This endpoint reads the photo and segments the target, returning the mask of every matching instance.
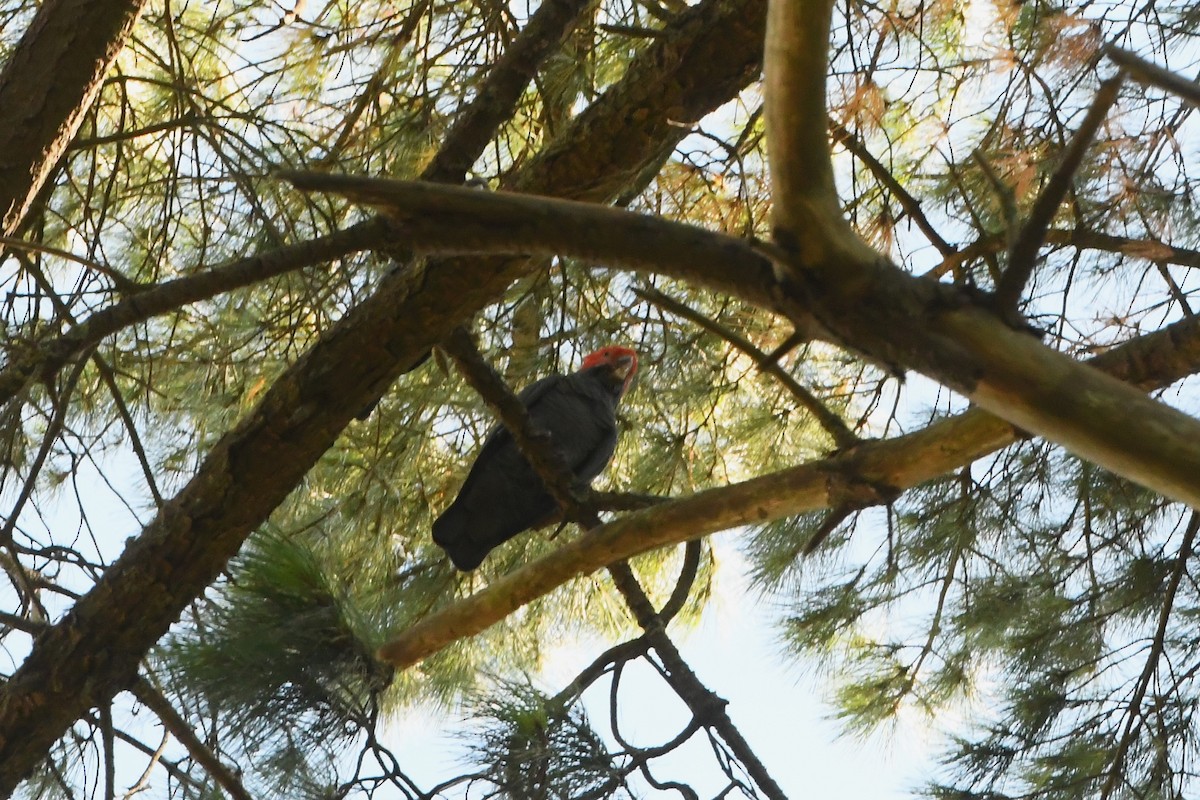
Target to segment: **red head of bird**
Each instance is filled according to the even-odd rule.
[[[612,371],[616,379],[622,382],[621,391],[622,395],[627,391],[637,370],[638,361],[637,352],[627,347],[613,345],[596,350],[585,357],[580,367],[581,371],[601,366],[608,366]]]

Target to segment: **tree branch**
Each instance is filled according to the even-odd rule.
[[[414,250],[447,255],[515,254],[528,255],[565,255],[676,277],[726,293],[735,294],[764,307],[773,307],[771,263],[748,241],[646,214],[589,203],[501,191],[495,192],[430,183],[287,170],[278,174],[302,190],[336,193],[377,209],[392,218],[398,232]]]
[[[959,252],[943,238],[933,226],[918,202],[883,164],[867,149],[866,145],[841,124],[831,122],[830,128],[834,139],[865,164],[878,181],[895,197],[904,211],[944,259],[951,259]]]
[[[114,304],[95,313],[63,334],[21,351],[10,352],[7,365],[0,371],[0,407],[23,391],[30,381],[50,377],[85,350],[119,331],[158,315],[177,310],[184,306],[293,271],[333,260],[358,251],[384,246],[394,234],[388,221],[376,218],[334,233],[294,245],[290,245],[196,274],[174,279],[139,291]]]
[[[1069,229],[1049,229],[1045,235],[1045,242],[1056,245],[1070,245],[1083,249],[1092,249],[1130,257],[1200,269],[1200,251],[1173,246],[1160,241],[1119,236],[1081,228]],[[939,277],[956,268],[967,261],[1001,251],[1005,245],[1003,236],[998,233],[981,238],[946,258],[936,267],[925,274],[929,277]]]
[[[996,286],[995,297],[998,308],[1005,312],[1016,312],[1022,293],[1036,266],[1038,251],[1045,240],[1045,235],[1072,183],[1074,176],[1106,115],[1117,99],[1124,75],[1119,74],[1101,84],[1083,120],[1068,144],[1057,167],[1035,202],[1025,222],[1011,246],[1007,268]]]
[[[836,192],[829,146],[825,82],[828,71],[829,39],[833,0],[770,0],[764,62],[764,104],[773,200],[772,217],[774,242],[795,255],[803,269],[838,271],[843,279],[852,280],[858,263],[877,259],[876,254],[853,232],[841,211]],[[785,273],[795,265],[782,260],[775,267]]]
[[[643,552],[741,525],[758,523],[834,506],[845,500],[855,486],[907,489],[962,467],[1021,438],[1018,428],[975,408],[903,437],[861,444],[846,453],[628,514],[497,580],[483,590],[421,620],[380,649],[378,657],[398,668],[410,666],[457,640],[480,632],[525,604],[580,576]],[[1128,343],[1092,360],[1090,364],[1144,389],[1168,385],[1200,368],[1200,325],[1190,319]]]
[[[778,359],[762,351],[742,336],[660,291],[644,288],[636,288],[635,294],[675,314],[691,321],[721,338],[754,360],[761,370],[778,379],[795,399],[811,414],[839,448],[848,448],[859,442],[859,437],[832,411],[779,364]]]
[[[254,800],[239,779],[196,735],[192,728],[174,708],[166,697],[144,678],[139,677],[130,689],[131,693],[157,716],[167,730],[184,746],[195,761],[213,777],[217,784],[235,800]]]
[[[515,233],[531,242],[525,249],[593,257],[609,253],[613,261],[635,263],[638,255],[629,248],[643,246],[664,263],[663,274],[708,275],[714,287],[736,274],[735,290],[746,297],[772,296],[777,307],[808,307],[796,321],[799,326],[815,318],[827,331],[824,336],[887,363],[916,369],[958,391],[986,409],[1109,470],[1179,501],[1200,507],[1200,422],[1039,343],[1032,335],[1012,329],[954,287],[914,278],[875,256],[845,270],[845,276],[806,268],[786,249],[774,248],[771,254],[791,277],[786,289],[792,305],[788,306],[770,282],[755,292],[751,270],[720,273],[715,265],[702,267],[705,250],[742,259],[738,266],[759,266],[742,240],[621,210],[571,202],[407,182],[291,175],[302,183],[352,193],[393,213],[409,234],[423,242],[457,236],[474,248],[485,237],[502,247],[516,247]]]
[[[531,16],[519,35],[490,70],[471,103],[454,121],[435,157],[421,175],[425,180],[449,183],[462,183],[469,169],[479,157],[499,126],[510,116],[515,105],[545,58],[558,49],[564,39],[577,25],[583,12],[591,5],[591,0],[544,0]]]
[[[772,777],[726,712],[727,702],[705,686],[687,663],[666,633],[664,623],[651,604],[628,563],[623,561],[609,566],[610,575],[666,669],[665,678],[696,719],[706,726],[715,729],[764,794],[772,800],[786,800],[786,795]]]
[[[1110,45],[1103,51],[1108,58],[1125,69],[1131,78],[1141,84],[1155,86],[1179,97],[1190,105],[1200,108],[1200,84],[1164,69],[1146,60],[1127,50]]]
[[[496,413],[516,444],[519,450],[542,480],[551,496],[564,512],[570,514],[583,499],[577,496],[577,489],[573,485],[571,469],[559,452],[553,447],[549,433],[535,426],[525,406],[480,354],[466,329],[458,327],[443,341],[443,348],[455,361],[466,380]]]
[[[6,124],[0,127],[0,205],[0,235],[12,235],[75,135],[101,88],[104,77],[132,30],[146,0],[49,0],[42,4],[0,73],[0,109]]]

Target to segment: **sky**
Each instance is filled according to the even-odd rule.
[[[705,686],[728,701],[727,712],[789,798],[870,798],[874,800],[902,800],[933,777],[940,736],[936,724],[916,712],[902,713],[895,725],[864,738],[844,734],[829,703],[833,684],[818,674],[814,662],[784,656],[764,604],[755,604],[745,582],[736,543],[740,532],[732,531],[713,537],[721,567],[720,590],[695,629],[668,631]],[[469,763],[465,746],[455,731],[461,729],[462,717],[440,718],[432,713],[415,711],[390,723],[385,738],[406,763],[410,776],[426,787]],[[681,701],[648,667],[628,673],[622,683],[624,713],[621,732],[637,744],[654,745],[669,739],[681,729],[686,718]],[[721,784],[712,754],[702,737],[695,737],[678,757],[657,762],[663,766],[658,778],[688,779],[717,790]],[[537,686],[550,694],[562,688],[605,647],[601,642],[565,646],[550,656]],[[607,681],[587,695],[586,712],[600,730],[607,719]]]

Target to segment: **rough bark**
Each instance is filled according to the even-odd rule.
[[[91,706],[105,701],[135,678],[138,662],[185,608],[213,580],[246,538],[294,488],[354,415],[455,326],[499,295],[526,268],[522,262],[494,259],[444,262],[397,273],[272,385],[255,411],[217,444],[195,476],[60,622],[39,635],[29,656],[0,692],[0,793],[10,793],[59,736]],[[513,183],[525,190],[601,200],[610,198],[686,133],[688,125],[732,97],[758,73],[765,8],[762,0],[711,0],[688,10],[630,66],[626,76],[574,122],[547,154],[531,161]]]
[[[0,235],[12,235],[59,158],[63,155],[101,87],[104,75],[124,44],[146,0],[47,0],[40,8],[0,75],[0,156]]]

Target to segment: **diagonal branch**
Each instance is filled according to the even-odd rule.
[[[778,359],[760,350],[744,337],[684,304],[657,290],[645,288],[634,289],[635,294],[675,314],[691,321],[722,339],[754,360],[761,370],[779,380],[798,403],[808,410],[831,438],[839,449],[851,447],[860,441],[859,437],[850,430],[846,423],[780,365]]]
[[[743,525],[754,524],[838,505],[858,486],[908,489],[953,471],[1018,440],[1023,434],[1011,425],[977,408],[898,438],[861,444],[849,452],[736,484],[715,489],[624,516],[499,579],[481,591],[423,619],[380,649],[379,658],[400,669],[412,665],[457,640],[480,632],[522,606],[573,579],[648,550]],[[1122,345],[1092,360],[1091,364],[1144,390],[1168,385],[1200,368],[1200,323],[1188,320]]]
[[[469,169],[479,157],[499,126],[506,120],[539,66],[550,54],[558,50],[565,37],[574,29],[593,0],[544,0],[530,17],[517,39],[509,46],[491,69],[468,107],[457,117],[433,160],[421,174],[425,180],[450,183],[461,183]]]
[[[876,178],[897,200],[904,211],[945,259],[954,258],[959,252],[943,238],[933,226],[918,202],[883,163],[878,160],[857,137],[842,125],[837,123],[831,123],[831,131],[835,140],[843,145],[847,150],[864,163]]]
[[[729,716],[726,710],[727,702],[705,686],[687,663],[666,633],[662,618],[654,609],[628,563],[623,561],[609,566],[610,576],[665,667],[665,678],[696,719],[717,731],[763,793],[772,800],[786,800],[786,796]]]
[[[1120,73],[1115,77],[1104,81],[1099,88],[1083,120],[1070,141],[1057,167],[1035,202],[1028,216],[1012,244],[1007,268],[996,286],[995,297],[998,308],[1006,312],[1015,312],[1025,287],[1032,275],[1037,262],[1038,251],[1046,239],[1046,233],[1071,185],[1086,152],[1110,109],[1117,99],[1124,77]]]
[[[1200,506],[1200,422],[1046,346],[1025,331],[1014,330],[958,288],[910,276],[875,255],[841,271],[807,268],[798,255],[782,247],[769,248],[778,268],[790,277],[784,288],[749,270],[737,273],[706,264],[700,251],[708,248],[762,269],[742,240],[617,209],[592,207],[581,203],[426,184],[344,177],[293,176],[303,184],[344,191],[386,208],[417,241],[444,241],[457,235],[477,248],[484,237],[504,248],[517,247],[511,225],[529,242],[523,249],[595,257],[608,253],[613,261],[653,270],[630,247],[643,245],[665,264],[659,271],[668,275],[694,276],[712,286],[727,285],[753,302],[766,295],[776,308],[787,309],[799,328],[815,319],[826,331],[822,336],[884,362],[918,370],[956,390],[989,411],[1088,460],[1173,499]],[[752,280],[760,276],[766,281],[756,292]],[[702,266],[689,263],[693,254]]]
[[[1179,97],[1190,105],[1200,108],[1200,84],[1164,69],[1146,60],[1127,50],[1114,46],[1109,46],[1103,51],[1107,57],[1125,69],[1132,79],[1142,84],[1155,86]]]
[[[8,56],[0,76],[0,110],[5,121],[0,132],[0,230],[0,235],[12,235],[44,185],[100,92],[106,72],[125,44],[146,0],[51,0],[42,3],[15,49]]]
[[[470,384],[498,414],[522,453],[568,515],[577,515],[584,530],[598,528],[602,523],[595,512],[576,503],[569,466],[554,449],[549,437],[534,428],[524,405],[477,350],[465,329],[458,328],[447,340],[444,346]],[[767,796],[775,800],[783,800],[784,795],[725,711],[725,703],[699,680],[665,633],[665,621],[646,596],[628,563],[621,561],[609,565],[608,570],[614,583],[645,633],[645,637],[662,659],[668,682],[702,724],[715,727]],[[688,542],[689,560],[693,574],[699,550],[695,542]],[[673,592],[671,603],[681,603]],[[684,576],[690,571],[685,563]]]
[[[443,341],[443,349],[453,358],[466,380],[496,413],[521,452],[544,483],[550,494],[568,516],[581,501],[573,484],[569,465],[552,445],[549,434],[536,427],[522,401],[512,392],[503,379],[486,361],[475,346],[466,328],[458,327]]]
[[[175,709],[167,698],[145,678],[139,677],[130,690],[137,700],[152,711],[157,716],[164,726],[187,750],[193,759],[211,775],[217,784],[235,800],[252,800],[252,797],[232,770],[219,760],[216,754],[200,740],[187,722]]]

